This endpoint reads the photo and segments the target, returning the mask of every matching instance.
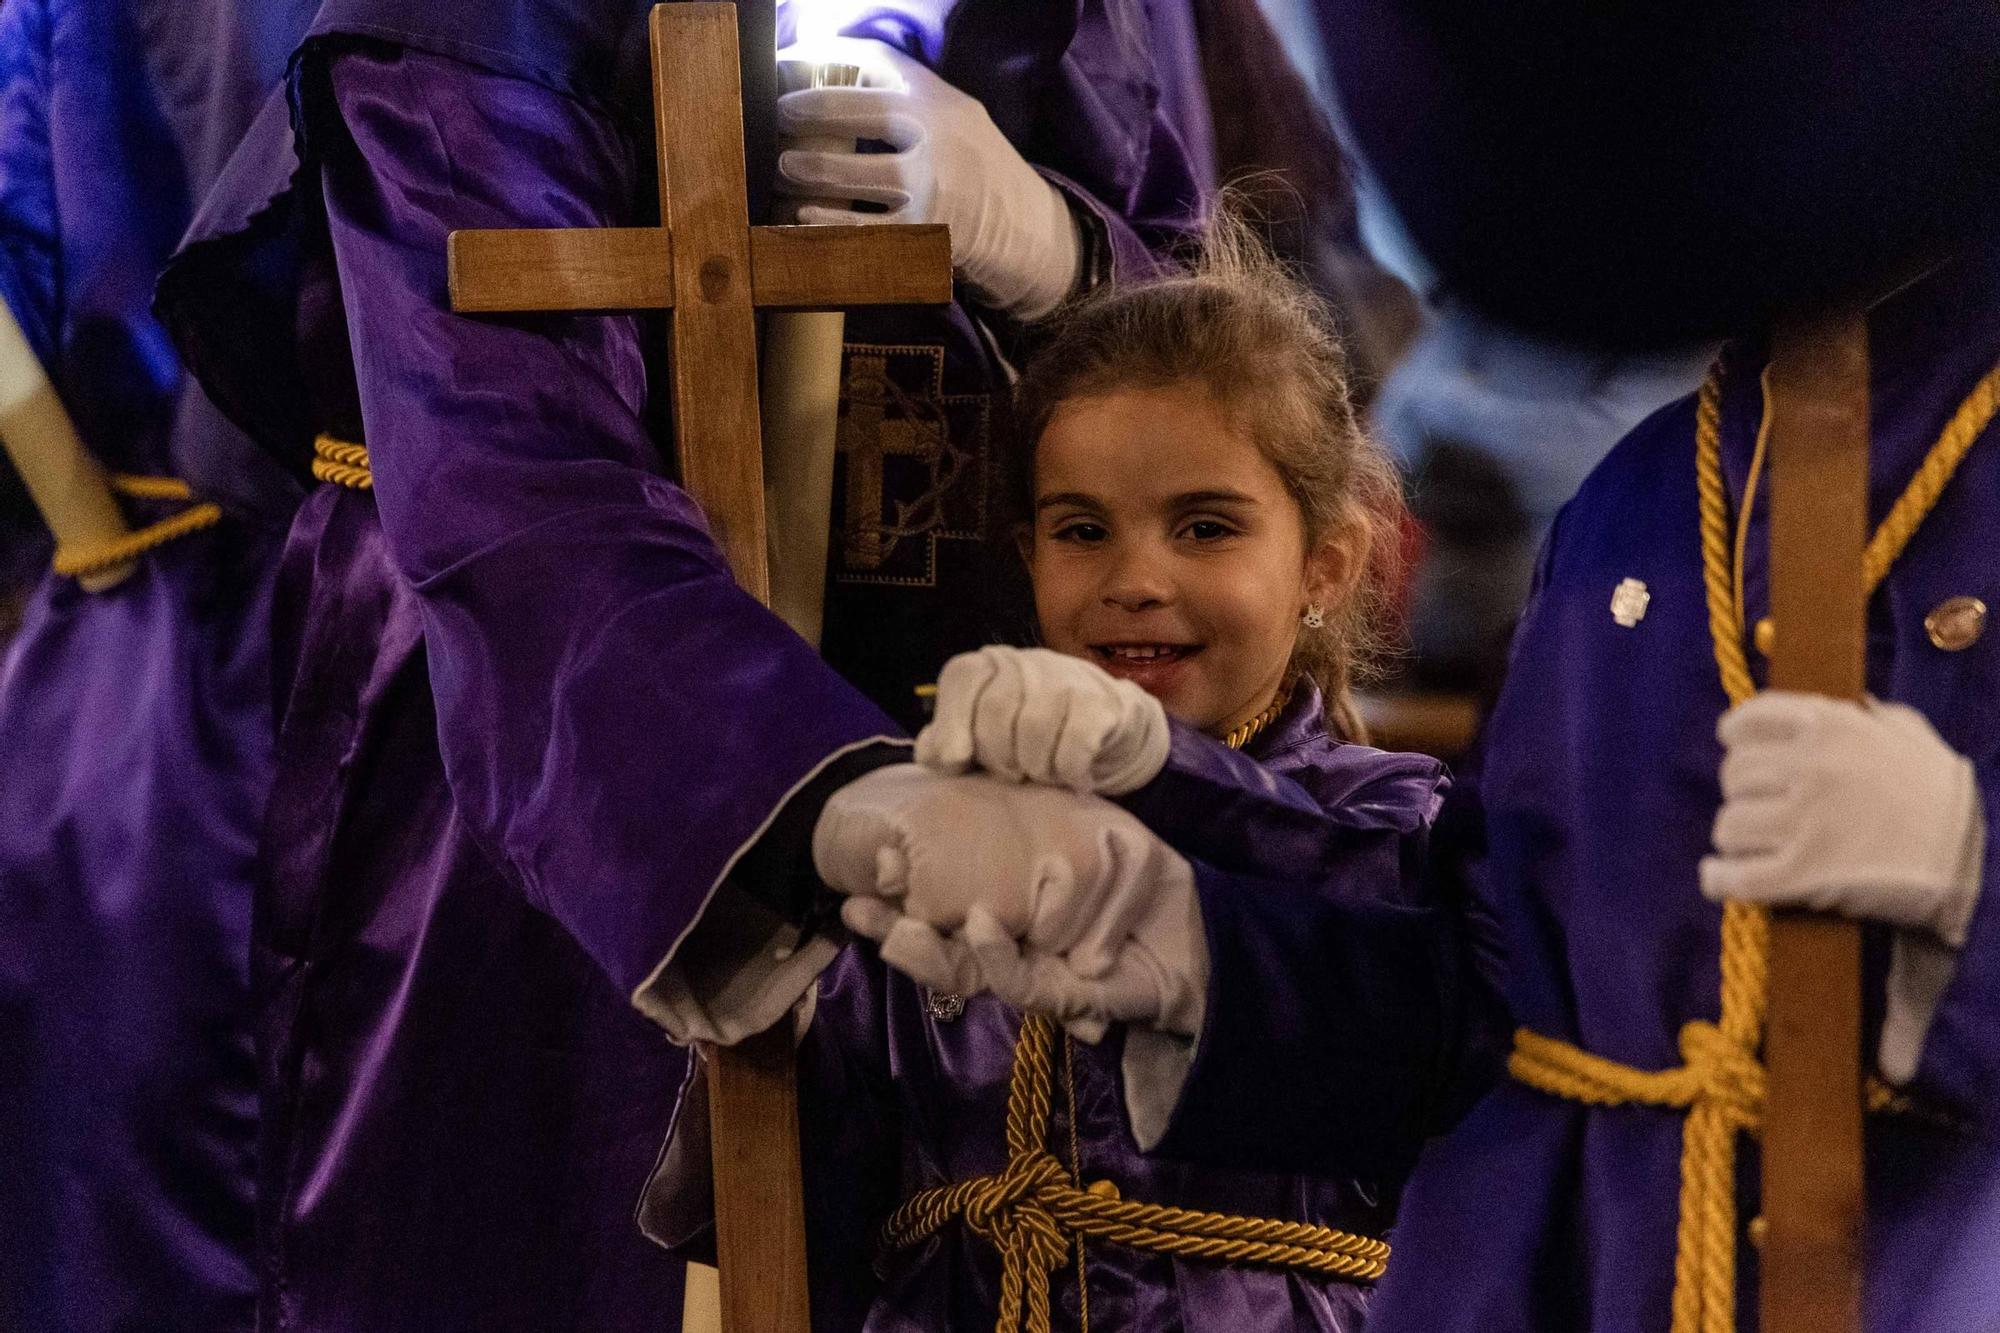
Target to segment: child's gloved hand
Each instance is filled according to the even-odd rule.
[[[1191,1025],[1205,993],[1206,952],[1196,913],[1192,866],[1128,813],[1098,798],[1048,787],[1012,785],[984,775],[946,776],[912,765],[892,765],[870,773],[832,795],[814,831],[814,862],[827,885],[852,896],[842,912],[850,927],[882,942],[883,958],[932,988],[962,992],[990,988],[1013,1004],[1075,1022],[1094,1040],[1107,1021],[1171,1018]]]
[[[977,768],[1001,778],[1111,795],[1133,792],[1157,775],[1167,758],[1171,740],[1166,714],[1159,701],[1131,682],[1116,679],[1087,661],[1048,650],[992,646],[951,659],[940,674],[934,720],[918,735],[915,756],[920,765],[951,774]]]
[[[993,307],[1028,322],[1045,316],[1075,287],[1082,245],[1063,195],[1028,164],[993,123],[983,105],[901,51],[871,42],[870,65],[886,68],[901,85],[804,89],[778,99],[778,132],[787,140],[822,138],[879,140],[892,146],[891,153],[829,152],[786,147],[780,154],[776,189],[803,198],[865,201],[886,206],[887,212],[865,213],[817,202],[800,208],[800,221],[810,224],[944,223],[950,228],[954,265]]]
[[[1172,868],[1158,880],[1133,918],[1130,935],[1112,963],[1099,975],[1083,975],[1065,952],[1047,948],[1032,939],[1014,938],[981,907],[972,909],[962,935],[988,990],[1019,1011],[1045,1014],[1081,1040],[1095,1044],[1113,1023],[1133,1023],[1186,1038],[1197,1036],[1206,1001],[1209,959],[1190,865],[1176,856]]]
[[[1985,827],[1971,763],[1946,745],[1920,713],[1903,705],[1870,700],[1859,704],[1792,692],[1765,692],[1724,714],[1717,731],[1726,751],[1721,770],[1723,802],[1714,826],[1715,853],[1702,861],[1700,879],[1705,896],[1766,906],[1807,908],[1926,931],[1953,947],[1961,946],[1980,889]]]

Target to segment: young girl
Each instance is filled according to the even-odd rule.
[[[1445,779],[1435,760],[1373,750],[1332,735],[1326,717],[1363,659],[1395,504],[1395,479],[1353,419],[1338,345],[1318,304],[1248,240],[1224,226],[1194,272],[1097,296],[1064,318],[1018,388],[1028,522],[1022,537],[1044,649],[992,648],[954,660],[940,678],[937,718],[917,746],[924,765],[1113,794],[1179,853],[1133,904],[1134,919],[1180,884],[1189,908],[1160,938],[1098,940],[1106,957],[1054,959],[1075,1003],[1035,1003],[1034,986],[1051,980],[1007,938],[980,940],[976,968],[961,941],[862,895],[848,899],[848,923],[897,947],[850,946],[820,978],[799,1059],[815,1326],[832,1329],[1355,1329],[1383,1263],[1400,1180],[1423,1130],[1444,1103],[1439,1052],[1457,955],[1449,914],[1419,904],[1414,879]],[[1284,1021],[1211,1005],[1246,969],[1289,968],[1352,1018],[1298,1074],[1295,1105],[1168,1110],[1177,1078],[1210,1042],[1255,1041],[1254,1024]],[[642,1220],[658,1240],[697,1251],[707,1244],[705,1109],[698,1078],[684,1100]],[[1254,1170],[1306,1126],[1351,1144],[1340,1179]],[[1185,1129],[1213,1142],[1206,1120],[1220,1113],[1236,1124],[1239,1165],[1195,1167],[1140,1155]],[[1137,953],[1163,998],[1135,1009],[1090,998]],[[981,981],[1095,1040],[1112,1020],[1144,1012],[1149,1021],[1090,1045],[977,989]]]

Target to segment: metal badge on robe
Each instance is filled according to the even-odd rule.
[[[982,393],[948,394],[943,392],[944,348],[938,345],[886,345],[849,343],[845,351],[833,512],[838,541],[830,557],[835,582],[934,588],[938,574],[937,546],[943,541],[979,542],[986,531],[988,499],[988,396]]]
[[[1622,580],[1614,590],[1610,605],[1610,611],[1616,624],[1624,628],[1635,628],[1644,618],[1650,605],[1651,594],[1646,584],[1637,578],[1627,577]]]

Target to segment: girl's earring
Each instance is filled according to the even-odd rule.
[[[1323,628],[1326,622],[1323,608],[1319,604],[1314,603],[1307,606],[1302,617],[1302,623],[1306,629],[1318,629]]]

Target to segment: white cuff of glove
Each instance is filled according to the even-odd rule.
[[[635,998],[635,1004],[677,1044],[706,1043],[727,1047],[775,1026],[810,994],[820,973],[836,959],[840,945],[821,935],[798,944],[798,932],[789,926],[774,926],[771,913],[730,895],[718,894],[673,958]]]
[[[983,236],[969,248],[962,268],[966,281],[982,295],[986,304],[1024,323],[1036,323],[1051,314],[1077,287],[1083,247],[1079,224],[1064,194],[1033,169],[1033,188],[1024,180],[993,219],[982,226]]]
[[[1878,1049],[1878,1066],[1884,1079],[1899,1087],[1914,1079],[1936,1010],[1955,975],[1961,951],[1946,944],[1927,931],[1900,930],[1895,933],[1886,985],[1886,1005]]]
[[[955,773],[976,768],[1002,778],[1112,796],[1134,792],[1161,772],[1171,749],[1171,731],[1162,703],[1132,682],[1114,678],[1090,662],[1046,649],[993,646],[952,658],[940,674],[933,721],[918,735],[915,760],[940,772]]]
[[[1141,1151],[1153,1151],[1164,1137],[1190,1073],[1200,1035],[1186,1036],[1147,1027],[1133,1027],[1128,1031],[1121,1066],[1126,1109],[1134,1140]]]
[[[1972,822],[1963,853],[1961,881],[1976,886],[1966,898],[1966,911],[1953,922],[1951,938],[1942,938],[1928,929],[1903,929],[1895,932],[1887,977],[1884,1019],[1878,1047],[1878,1066],[1885,1080],[1900,1087],[1916,1077],[1932,1022],[1944,995],[1954,979],[1982,879],[1986,846],[1984,818]]]

